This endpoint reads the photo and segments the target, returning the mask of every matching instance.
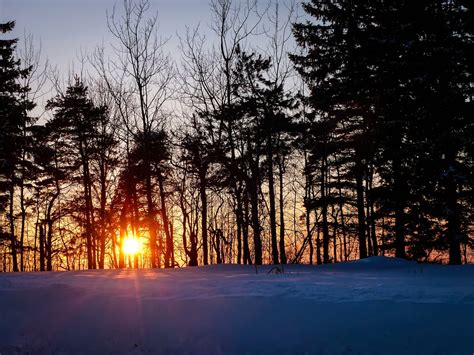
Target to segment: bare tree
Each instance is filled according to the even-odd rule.
[[[107,15],[108,28],[118,42],[118,46],[112,46],[112,57],[105,59],[105,49],[98,49],[94,55],[94,65],[113,94],[127,130],[127,146],[129,133],[134,143],[139,140],[144,152],[143,161],[143,172],[147,210],[147,220],[151,253],[151,261],[152,267],[159,266],[159,257],[157,247],[157,234],[156,217],[159,210],[166,237],[166,257],[172,255],[173,243],[165,203],[166,196],[163,186],[163,177],[158,170],[157,176],[153,176],[151,143],[154,132],[163,131],[166,126],[165,106],[173,94],[171,82],[175,75],[173,66],[169,55],[164,51],[167,40],[159,36],[159,28],[156,13],[149,16],[150,4],[149,0],[141,0],[137,2],[129,0],[124,0],[122,8],[120,12],[114,7],[111,13]],[[161,209],[157,208],[154,199],[154,179],[158,180]],[[165,260],[166,266],[171,266],[171,260]]]
[[[211,44],[206,43],[206,39],[199,31],[199,26],[193,30],[187,28],[185,36],[181,38],[182,62],[182,70],[181,77],[183,85],[182,93],[189,99],[191,110],[197,112],[199,117],[205,121],[201,124],[207,128],[207,134],[211,145],[218,146],[224,144],[229,147],[229,168],[235,171],[237,167],[237,148],[233,120],[224,114],[213,117],[215,112],[223,112],[231,106],[234,100],[233,85],[235,80],[232,71],[239,50],[246,46],[247,39],[257,33],[263,16],[259,11],[256,0],[240,2],[229,0],[212,0],[210,4],[212,14],[210,28],[217,38],[216,42]],[[248,245],[248,229],[244,225],[243,195],[244,181],[231,174],[231,190],[235,199],[235,211],[237,226],[237,235],[238,249],[237,262],[250,263],[250,252],[244,248],[242,254],[242,247]],[[203,244],[204,263],[208,264],[208,232],[206,187],[202,186],[201,201],[203,211],[201,229]],[[255,241],[259,246],[259,229],[255,234]]]

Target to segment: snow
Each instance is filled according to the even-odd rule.
[[[322,266],[286,265],[283,274],[269,274],[270,266],[259,267],[257,275],[253,266],[224,265],[166,270],[117,270],[8,274],[0,274],[0,354],[28,353],[89,354],[364,354],[473,354],[474,347],[474,265],[452,266],[422,265],[394,258],[372,257],[361,261]]]

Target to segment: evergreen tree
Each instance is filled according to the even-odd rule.
[[[472,28],[468,19],[472,9],[462,1],[388,1],[380,2],[312,1],[304,5],[305,11],[317,21],[295,24],[294,29],[296,41],[308,51],[302,55],[292,55],[292,59],[311,90],[308,101],[321,121],[328,120],[333,123],[326,137],[336,137],[342,128],[346,133],[350,147],[336,143],[339,153],[348,148],[352,151],[352,172],[355,182],[360,257],[367,255],[365,249],[367,240],[370,253],[378,244],[373,232],[374,218],[382,216],[393,221],[390,230],[394,238],[384,244],[386,248],[394,249],[396,256],[405,257],[407,249],[411,257],[419,258],[428,257],[423,251],[435,247],[441,250],[446,247],[450,250],[450,263],[461,263],[460,245],[467,242],[467,224],[469,209],[466,197],[472,189],[469,178],[470,160],[466,144],[469,140],[469,116],[472,112]],[[363,180],[373,179],[372,167],[380,182],[370,193],[363,190]],[[438,234],[443,224],[439,218],[446,222],[446,239]],[[371,213],[371,228],[367,225],[366,216]],[[379,212],[371,212],[375,203],[379,204]],[[367,239],[369,230],[373,237]]]
[[[368,65],[367,56],[364,52],[368,50],[367,39],[372,25],[370,21],[373,8],[366,2],[351,2],[313,1],[304,5],[304,10],[318,22],[298,23],[294,25],[294,32],[297,43],[308,51],[303,55],[294,54],[290,56],[310,89],[310,94],[306,101],[317,116],[314,130],[320,138],[321,145],[312,145],[312,157],[320,156],[321,180],[320,190],[323,225],[324,245],[327,246],[329,236],[327,230],[327,184],[325,175],[329,173],[328,156],[336,151],[351,155],[352,173],[355,183],[358,224],[359,254],[361,258],[367,257],[367,244],[363,181],[370,150],[366,146],[372,131],[374,113],[371,106],[375,95],[370,78],[373,76],[373,67]],[[325,252],[326,263],[328,257]]]
[[[27,113],[34,108],[34,103],[25,97],[30,88],[20,85],[20,79],[26,77],[32,68],[21,68],[21,63],[14,55],[17,39],[0,39],[0,212],[4,212],[8,203],[7,217],[9,226],[8,237],[10,241],[13,269],[15,271],[19,271],[17,255],[18,242],[15,227],[15,192],[18,185],[20,165],[22,164],[22,151],[27,143],[24,133],[27,125],[31,120]],[[15,22],[0,23],[0,34],[5,34],[14,28]]]
[[[88,269],[97,268],[96,247],[97,240],[96,236],[93,200],[93,183],[94,179],[91,167],[93,159],[97,151],[97,147],[93,144],[98,135],[97,127],[102,118],[107,112],[107,108],[103,106],[99,107],[95,106],[88,94],[88,89],[77,76],[74,83],[68,87],[64,95],[59,95],[52,99],[48,103],[47,108],[54,111],[54,117],[50,124],[54,130],[58,132],[63,140],[68,144],[72,156],[77,157],[75,161],[72,162],[79,173],[77,181],[81,181],[83,190],[83,203],[85,234],[87,253]]]
[[[236,81],[234,85],[237,100],[233,108],[241,118],[239,127],[242,131],[246,149],[243,159],[250,173],[247,179],[248,189],[252,206],[252,221],[256,251],[256,263],[258,264],[260,236],[260,226],[258,214],[258,198],[262,183],[266,180],[268,187],[268,194],[272,260],[275,265],[286,261],[283,235],[280,244],[277,239],[276,204],[274,173],[275,174],[277,157],[284,154],[285,146],[281,144],[280,136],[292,130],[291,111],[295,107],[294,100],[284,93],[283,84],[276,84],[269,79],[267,74],[271,66],[271,60],[262,58],[254,53],[250,54],[238,51],[238,58],[235,70]]]

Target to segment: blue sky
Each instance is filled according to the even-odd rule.
[[[16,20],[16,27],[11,36],[22,38],[25,31],[33,34],[36,44],[41,40],[43,54],[48,57],[51,64],[56,65],[62,71],[67,70],[81,51],[90,51],[104,41],[107,45],[111,38],[106,25],[106,11],[112,9],[117,0],[0,0],[0,22]],[[151,0],[152,11],[158,11],[160,30],[164,37],[172,37],[167,48],[176,56],[178,40],[176,33],[183,33],[186,25],[194,26],[201,22],[205,24],[209,22],[209,8],[207,0]],[[117,6],[122,5],[119,0]]]
[[[62,79],[67,78],[69,74],[79,73],[81,69],[78,58],[83,54],[91,53],[99,45],[104,44],[106,48],[110,48],[111,43],[117,43],[107,28],[106,11],[112,12],[114,4],[120,12],[123,5],[122,0],[0,0],[0,22],[16,20],[16,27],[13,33],[7,34],[7,38],[16,37],[20,38],[19,48],[25,33],[31,33],[34,37],[34,41],[36,48],[41,42],[42,56],[43,60],[48,59],[51,68],[56,68]],[[165,48],[178,65],[181,57],[178,34],[184,35],[186,26],[193,28],[200,23],[200,28],[211,43],[214,39],[213,34],[209,29],[211,15],[209,0],[149,0],[151,5],[150,15],[158,11],[159,32],[165,38],[171,37]],[[250,45],[254,48],[265,47],[268,40],[265,36],[252,37]],[[38,116],[47,99],[54,94],[50,81],[45,88],[47,92],[37,107]],[[293,0],[258,0],[262,9],[272,1],[283,5]],[[281,16],[288,16],[284,6],[280,6]],[[94,69],[90,68],[89,74],[94,75]],[[233,0],[237,3],[244,0]]]

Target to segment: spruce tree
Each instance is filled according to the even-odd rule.
[[[49,124],[68,146],[72,159],[71,164],[75,167],[78,174],[72,178],[81,181],[83,189],[82,209],[84,212],[83,221],[84,219],[88,269],[94,269],[97,267],[96,249],[96,235],[94,227],[93,185],[94,179],[91,167],[93,159],[97,152],[97,147],[95,143],[99,134],[97,127],[102,118],[107,112],[106,106],[96,106],[89,97],[88,89],[78,77],[76,77],[74,83],[68,87],[64,95],[58,95],[47,103],[47,108],[54,111],[54,118]]]
[[[351,2],[313,1],[304,4],[305,11],[314,18],[315,22],[298,23],[294,25],[294,32],[297,43],[306,50],[303,54],[294,54],[290,56],[309,88],[310,93],[306,100],[316,116],[313,128],[319,143],[313,145],[311,150],[312,160],[320,160],[320,197],[314,206],[321,206],[323,223],[323,244],[327,245],[329,237],[327,226],[328,193],[327,175],[330,169],[328,157],[335,152],[350,156],[351,171],[355,184],[358,225],[359,254],[361,258],[367,257],[367,240],[363,182],[368,161],[373,150],[367,148],[366,144],[372,140],[374,114],[372,106],[375,93],[373,89],[373,67],[369,66],[366,51],[370,51],[367,38],[370,36],[372,12],[376,9],[367,2]]]
[[[356,186],[360,256],[364,257],[365,231],[369,230],[365,220],[364,205],[369,201],[362,188],[362,179],[367,179],[366,172],[373,168],[379,182],[371,191],[369,211],[375,203],[379,206],[378,212],[371,213],[371,218],[383,216],[391,221],[389,243],[384,243],[387,248],[395,250],[395,255],[401,257],[428,258],[430,249],[449,250],[450,263],[461,263],[461,244],[467,245],[471,203],[468,197],[472,191],[471,175],[472,159],[469,148],[469,122],[472,115],[472,6],[463,1],[401,1],[376,2],[312,1],[303,6],[316,21],[295,24],[294,31],[297,42],[307,52],[290,56],[311,90],[308,101],[321,123],[325,120],[332,122],[332,128],[327,132],[328,138],[335,138],[343,128],[348,146],[337,142],[335,149],[340,154],[349,147]],[[369,251],[378,244],[376,240],[369,239]]]
[[[9,224],[8,236],[10,240],[13,270],[19,271],[17,256],[18,243],[15,228],[15,191],[18,184],[18,172],[21,161],[21,153],[26,144],[24,133],[26,126],[31,120],[27,113],[34,108],[34,103],[25,97],[30,88],[21,85],[20,80],[29,74],[32,68],[22,68],[20,60],[15,57],[15,50],[18,39],[0,39],[0,212],[4,212],[8,203],[7,217]],[[0,23],[0,34],[8,33],[14,28],[15,22]]]

